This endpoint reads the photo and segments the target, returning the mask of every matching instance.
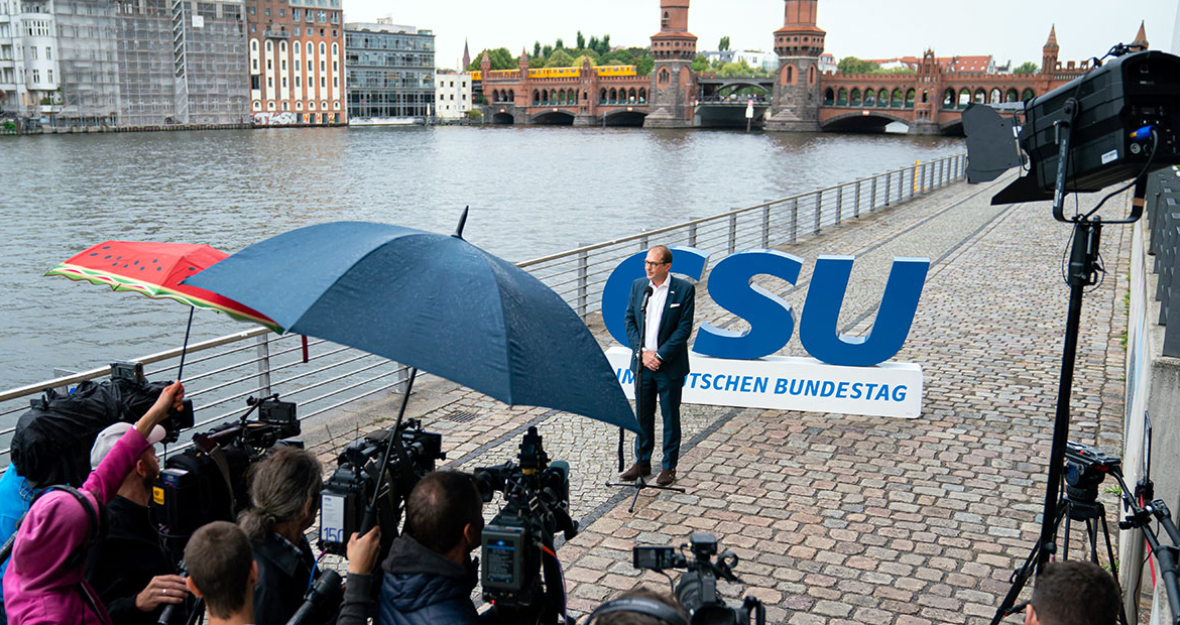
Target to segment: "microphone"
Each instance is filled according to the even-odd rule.
[[[645,314],[648,302],[653,293],[653,289],[650,284],[645,287],[643,300],[641,306],[641,312]]]
[[[289,625],[301,625],[303,622],[324,598],[339,591],[342,585],[342,579],[336,571],[327,568],[320,576],[306,594],[302,605],[286,624]]]

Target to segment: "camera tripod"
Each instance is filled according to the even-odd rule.
[[[1064,526],[1061,560],[1069,560],[1069,540],[1073,521],[1083,522],[1085,526],[1088,550],[1088,560],[1099,565],[1098,536],[1100,529],[1104,539],[1108,562],[1113,566],[1115,562],[1111,538],[1106,519],[1105,507],[1097,499],[1097,483],[1091,488],[1077,488],[1067,485],[1065,494],[1058,501],[1051,531],[1055,537],[1063,522]],[[992,625],[997,625],[1003,618],[1021,611],[1026,604],[1015,605],[1015,601],[1028,581],[1039,568],[1039,563],[1055,555],[1056,543],[1038,540],[1023,565],[1012,574],[1012,585],[992,621]],[[1120,625],[1127,625],[1126,616],[1120,605],[1119,618]],[[1121,472],[1111,471],[1121,483],[1122,479]]]

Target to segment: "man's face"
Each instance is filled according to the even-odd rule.
[[[659,250],[652,249],[648,251],[645,261],[645,272],[648,279],[657,285],[662,285],[669,273],[670,269],[670,263],[663,263],[663,256]]]
[[[142,454],[137,469],[143,478],[145,483],[150,486],[154,482],[160,471],[159,466],[158,457],[153,446],[149,446]]]

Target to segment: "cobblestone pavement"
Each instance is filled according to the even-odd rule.
[[[616,476],[617,431],[587,419],[540,408],[512,408],[441,380],[426,378],[415,389],[409,411],[444,436],[449,466],[469,470],[511,459],[527,426],[537,425],[550,458],[571,463],[572,516],[582,521],[582,533],[560,547],[572,612],[582,615],[617,593],[641,584],[667,588],[665,577],[631,568],[631,547],[638,544],[677,545],[695,531],[709,531],[742,559],[737,571],[745,584],[721,583],[721,593],[735,605],[747,593],[766,602],[768,622],[797,624],[878,623],[987,623],[1008,589],[1010,572],[1023,561],[1038,534],[1068,298],[1060,267],[1071,229],[1053,221],[1048,203],[992,207],[989,198],[1008,181],[1006,177],[990,185],[954,185],[930,196],[853,220],[783,250],[805,259],[798,285],[762,283],[800,310],[815,258],[821,254],[849,254],[858,257],[841,317],[848,331],[862,335],[870,326],[893,256],[926,256],[934,261],[907,345],[895,360],[922,364],[926,378],[922,417],[912,420],[708,406],[684,406],[684,445],[677,484],[687,493],[640,494],[634,514],[627,511],[631,493],[602,485]],[[1086,297],[1074,389],[1071,440],[1121,450],[1124,303],[1130,243],[1125,228],[1108,228],[1103,241],[1107,278]],[[389,427],[396,397],[337,415],[350,428]],[[743,324],[712,304],[700,290],[697,320],[738,329]],[[348,439],[337,436],[312,447],[327,463]],[[796,337],[782,353],[802,355]]]

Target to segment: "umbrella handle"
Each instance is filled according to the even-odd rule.
[[[190,314],[188,320],[182,351],[180,357],[180,361],[176,378],[176,381],[181,381],[185,359],[187,352],[187,344],[189,340],[195,307],[190,307]]]

